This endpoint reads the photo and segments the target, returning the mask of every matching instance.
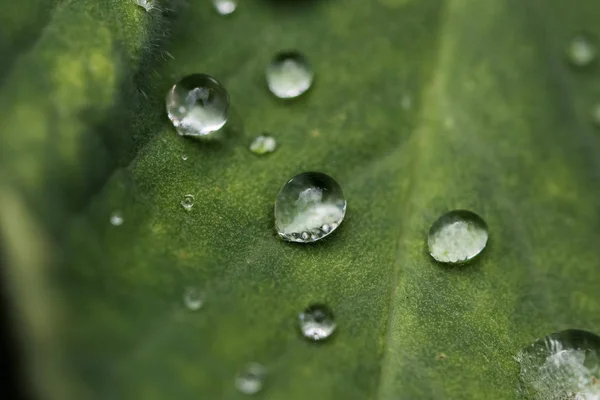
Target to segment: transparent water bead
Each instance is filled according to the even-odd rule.
[[[277,97],[286,99],[299,96],[308,90],[311,86],[314,78],[314,74],[312,68],[306,58],[300,53],[293,51],[281,52],[276,54],[266,71],[266,77],[269,89]]]
[[[204,302],[203,295],[197,288],[189,287],[184,291],[183,300],[185,306],[188,310],[193,311],[197,311],[203,306]]]
[[[116,211],[112,213],[110,217],[110,221],[111,225],[115,226],[119,226],[123,224],[124,220],[124,219],[121,212],[120,211]]]
[[[583,33],[577,35],[572,39],[567,48],[567,57],[571,64],[577,67],[584,67],[591,64],[597,58],[597,48],[593,40],[588,34]]]
[[[251,152],[252,152],[258,155],[261,155],[269,153],[274,152],[277,146],[276,140],[272,137],[267,135],[260,135],[254,139],[249,148]]]
[[[194,74],[184,78],[172,87],[169,91],[166,98],[166,107],[169,118],[181,136],[205,136],[217,131],[223,127],[227,121],[230,101],[227,91],[217,80],[210,76],[203,74]]]
[[[315,341],[326,339],[334,333],[336,326],[333,313],[327,306],[320,304],[316,304],[308,307],[303,312],[299,313],[299,321],[301,333],[308,339]]]
[[[231,14],[236,10],[237,6],[237,1],[231,0],[213,0],[213,4],[217,12],[221,15],[227,15]]]
[[[236,377],[235,382],[236,387],[241,393],[249,395],[255,394],[262,390],[266,374],[266,370],[260,363],[249,363],[244,368]]]
[[[298,175],[289,180],[281,189],[276,199],[275,206],[275,226],[278,233],[284,240],[303,243],[316,241],[332,233],[342,223],[346,210],[346,201],[340,185],[332,178],[324,173],[316,172],[307,172]]]
[[[576,399],[583,400],[600,400],[600,337],[590,332],[579,330],[565,330],[547,336],[522,349],[516,358],[520,365],[521,394],[528,399],[551,400]]]
[[[429,231],[428,238],[428,246],[430,255],[437,261],[445,263],[458,264],[466,262],[477,256],[486,246],[488,238],[488,227],[484,220],[476,214],[470,211],[464,210],[455,210],[442,215],[439,219],[434,222]]]
[[[156,8],[156,0],[133,0],[134,3],[139,6],[143,8],[148,12],[149,12],[153,9]]]
[[[195,200],[194,196],[190,194],[186,194],[183,198],[181,202],[182,207],[187,211],[190,211],[192,208],[194,204],[194,200]]]

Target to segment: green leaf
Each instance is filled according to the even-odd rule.
[[[538,337],[568,327],[600,332],[599,211],[600,142],[588,114],[600,96],[599,66],[575,70],[565,62],[564,49],[573,35],[583,31],[599,36],[600,3],[594,0],[498,0],[262,1],[242,2],[233,16],[219,17],[208,2],[174,2],[148,12],[126,0],[29,0],[25,2],[0,1],[2,28],[0,76],[0,224],[8,264],[7,275],[30,384],[40,398],[157,399],[243,399],[232,384],[237,371],[252,360],[267,366],[265,389],[256,397],[268,399],[513,399],[518,383],[517,351]],[[322,171],[338,179],[349,203],[346,219],[336,232],[312,246],[283,243],[273,232],[273,202],[281,185],[295,174],[310,170]],[[232,99],[232,128],[225,140],[211,144],[177,136],[164,113],[164,94],[181,76],[197,72],[212,74],[226,85]],[[478,261],[451,269],[432,261],[424,246],[430,224],[442,213],[460,207],[480,214],[490,227],[490,243]],[[317,73],[313,89],[291,103],[275,100],[265,87],[264,69],[276,51],[296,48],[308,57]],[[316,345],[301,339],[297,326],[297,312],[313,302],[326,303],[335,312],[338,330],[328,342]],[[276,152],[259,158],[247,149],[253,137],[267,131],[280,144]],[[205,306],[195,313],[184,309],[181,297],[188,286],[197,286],[205,292]],[[117,209],[125,217],[122,227],[111,226],[108,218]],[[188,213],[179,204],[185,194],[194,194],[195,204]]]

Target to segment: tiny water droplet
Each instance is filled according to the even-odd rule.
[[[311,87],[314,77],[314,73],[307,59],[301,54],[295,50],[277,53],[266,70],[266,77],[269,89],[276,96],[280,98],[293,98],[299,96],[305,92]]]
[[[590,65],[595,59],[597,55],[597,49],[592,38],[588,34],[582,33],[573,37],[567,48],[567,57],[571,64],[577,67],[584,67]]]
[[[121,212],[120,211],[116,211],[112,213],[110,217],[110,221],[111,225],[115,226],[119,226],[123,224],[124,220],[124,219]]]
[[[187,161],[188,157],[188,156],[187,154],[183,154],[182,153],[181,158],[183,161]]]
[[[255,394],[262,390],[266,373],[266,369],[261,364],[252,362],[246,365],[243,370],[238,373],[235,380],[235,386],[241,393],[249,395]]]
[[[204,302],[203,295],[197,288],[189,287],[184,291],[183,300],[185,307],[192,311],[197,311],[202,307]]]
[[[139,6],[143,8],[148,12],[149,12],[156,7],[155,0],[133,0],[134,3]]]
[[[326,339],[334,333],[336,326],[333,313],[327,306],[320,304],[316,304],[308,307],[303,312],[299,313],[299,321],[301,333],[307,338],[316,341]]]
[[[186,194],[183,198],[181,202],[182,207],[187,211],[190,211],[192,208],[194,204],[194,200],[195,200],[194,196],[190,194]]]
[[[166,98],[166,107],[169,118],[181,136],[205,136],[217,131],[223,127],[227,121],[229,108],[229,95],[223,86],[213,77],[203,74],[194,74],[184,78],[172,87],[169,91]]]
[[[261,155],[275,151],[277,145],[276,141],[273,137],[266,135],[262,135],[255,138],[249,147],[250,151],[258,155]]]
[[[231,14],[236,10],[237,6],[237,1],[231,0],[213,0],[213,4],[217,12],[221,15],[227,15]]]
[[[592,115],[592,121],[595,126],[600,127],[600,103],[596,103],[592,108],[591,117]]]
[[[520,377],[521,383],[519,391],[523,396],[529,399],[550,400],[576,399],[583,400],[600,399],[600,386],[597,381],[600,376],[600,337],[590,332],[579,330],[567,330],[554,333],[538,340],[521,350],[516,358],[521,368]]]
[[[278,233],[284,240],[295,242],[313,242],[330,234],[337,228],[344,218],[346,210],[346,201],[341,187],[334,179],[324,173],[316,172],[307,172],[298,175],[289,180],[280,190],[275,203],[275,226]]]
[[[434,222],[429,231],[428,240],[429,253],[436,261],[453,264],[458,264],[466,262],[477,256],[486,246],[488,238],[488,230],[487,225],[483,219],[473,212],[465,210],[455,210],[442,215],[439,219]]]

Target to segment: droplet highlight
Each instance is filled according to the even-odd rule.
[[[314,341],[318,341],[326,339],[334,333],[336,329],[336,325],[333,312],[326,305],[316,304],[308,307],[303,312],[299,313],[299,320],[300,330],[303,336]]]
[[[253,362],[246,365],[237,375],[235,379],[235,386],[237,390],[244,394],[251,395],[255,394],[261,391],[263,387],[266,375],[266,371],[265,367],[258,363]]]
[[[148,12],[149,12],[153,9],[156,8],[156,0],[133,0],[134,3],[139,6],[143,8]]]
[[[193,207],[195,199],[193,195],[189,194],[186,194],[181,201],[181,204],[183,208],[187,211],[190,211]]]
[[[221,129],[227,123],[230,102],[228,93],[222,85],[213,77],[203,74],[194,74],[184,78],[172,87],[169,91],[166,98],[166,107],[169,118],[180,135],[185,136],[206,136]]]
[[[274,152],[277,146],[276,140],[272,137],[268,135],[260,135],[253,140],[249,148],[251,152],[258,155],[262,155]]]
[[[439,219],[434,222],[429,231],[428,240],[428,246],[430,255],[438,262],[453,264],[458,264],[466,262],[472,259],[482,252],[486,246],[488,239],[488,227],[484,220],[476,214],[470,211],[464,210],[455,210],[442,215]]]
[[[202,292],[197,289],[198,288],[190,287],[184,291],[183,302],[186,308],[191,311],[196,311],[200,309],[204,305],[204,300]]]
[[[573,37],[566,50],[567,58],[571,64],[577,67],[585,67],[591,64],[597,58],[597,48],[593,40],[588,34],[582,33]]]
[[[233,13],[236,9],[237,7],[237,1],[231,0],[213,0],[213,4],[216,11],[221,15],[229,15]]]
[[[184,154],[181,155],[181,159],[184,161],[187,161],[188,157],[188,155],[184,153]]]
[[[122,213],[120,211],[116,211],[112,213],[110,217],[110,221],[111,225],[116,226],[120,226],[123,224],[124,220]]]
[[[275,226],[278,233],[284,240],[301,243],[314,242],[332,233],[343,221],[346,211],[346,201],[341,187],[334,179],[324,173],[316,172],[307,172],[298,175],[289,180],[281,189],[276,199],[274,211],[275,215]]]
[[[314,73],[311,66],[306,58],[298,52],[294,51],[288,51],[277,53],[266,70],[266,77],[268,86],[270,90],[276,97],[284,99],[295,98],[306,92],[312,85],[314,77]]]
[[[600,337],[590,332],[581,330],[565,330],[547,336],[538,340],[521,350],[516,359],[520,365],[520,386],[518,391],[524,398],[538,400],[557,400],[570,399],[585,400],[600,399]]]

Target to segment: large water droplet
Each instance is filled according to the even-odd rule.
[[[439,219],[434,222],[429,231],[428,240],[429,253],[435,260],[445,263],[457,264],[466,262],[472,259],[476,256],[485,248],[488,238],[488,229],[484,220],[476,214],[470,211],[462,210],[455,210],[442,215]]]
[[[198,310],[202,307],[204,302],[203,295],[198,289],[193,287],[189,287],[184,291],[183,300],[185,307],[189,309],[190,311],[194,311]]]
[[[299,321],[301,333],[307,338],[316,341],[322,340],[328,338],[334,333],[336,326],[333,313],[327,306],[320,304],[316,304],[308,307],[303,312],[299,313]]]
[[[181,204],[183,208],[187,211],[190,211],[192,208],[194,204],[194,200],[195,200],[194,196],[190,194],[186,194],[181,201]]]
[[[237,6],[237,1],[231,0],[213,0],[213,4],[217,12],[221,15],[227,15],[231,14],[236,10]]]
[[[285,240],[296,242],[313,242],[322,238],[333,232],[343,220],[346,210],[346,201],[340,185],[332,178],[324,173],[314,172],[307,172],[298,175],[289,180],[280,190],[275,203],[275,224],[278,234]]]
[[[242,393],[249,395],[255,394],[262,390],[266,373],[266,369],[261,364],[255,363],[249,363],[244,368],[236,377],[235,382],[236,388]]]
[[[571,64],[577,67],[584,67],[592,63],[595,59],[597,55],[597,48],[590,36],[584,33],[576,36],[572,39],[567,48],[567,57]]]
[[[281,52],[276,55],[266,70],[266,77],[269,89],[276,96],[280,98],[293,98],[302,94],[308,90],[312,84],[314,76],[312,68],[306,58],[300,53],[293,51]]]
[[[517,357],[521,370],[521,394],[528,399],[551,400],[576,399],[583,400],[600,399],[600,360],[600,337],[590,332],[579,330],[567,330],[552,334],[538,340],[521,350]]]
[[[120,211],[116,211],[112,213],[110,217],[110,221],[111,225],[115,226],[119,226],[123,224],[124,220],[124,219],[121,212]]]
[[[255,138],[251,144],[249,148],[252,152],[258,155],[261,155],[275,151],[277,145],[276,141],[273,137],[266,135],[262,135]]]
[[[139,6],[143,8],[148,12],[155,8],[156,8],[156,0],[133,0],[134,3]]]
[[[223,86],[214,78],[204,74],[194,74],[184,78],[170,89],[166,98],[166,105],[168,116],[180,135],[195,136],[205,136],[222,128],[227,121],[229,106],[229,95]]]

